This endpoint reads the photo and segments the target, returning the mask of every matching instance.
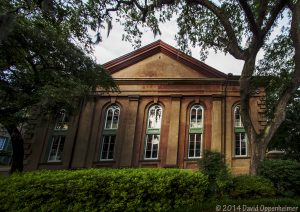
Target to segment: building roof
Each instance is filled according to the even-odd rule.
[[[159,40],[152,43],[134,51],[117,58],[106,63],[103,66],[113,74],[125,68],[135,64],[141,61],[158,53],[162,53],[183,64],[205,75],[210,78],[220,78],[224,79],[227,75],[224,73],[215,69],[196,59],[186,54],[171,46],[160,40]]]

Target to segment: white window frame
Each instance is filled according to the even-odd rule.
[[[99,161],[113,161],[115,156],[115,150],[117,135],[118,125],[119,127],[120,113],[121,111],[119,106],[117,105],[110,105],[106,110],[105,114],[105,118],[102,136],[101,139],[101,148]],[[107,135],[109,138],[109,143],[107,151],[106,150],[107,154],[105,158],[102,158],[104,150],[104,140]],[[108,150],[110,149],[111,141],[112,136],[116,137],[115,138],[113,152],[113,156],[112,158],[108,158],[109,151]],[[111,110],[112,114],[112,118],[111,121],[110,126],[107,127],[108,115]],[[115,111],[118,111],[117,122],[116,127],[113,127],[113,122],[115,115]]]
[[[118,128],[119,119],[120,115],[120,107],[116,105],[113,105],[109,107],[106,110],[106,115],[105,120],[104,129],[119,129]],[[117,126],[114,128],[113,127],[113,122],[115,115],[115,111],[118,111],[119,112],[118,115],[118,119]],[[109,111],[112,111],[112,119],[110,125],[110,127],[106,127],[107,124],[107,120]]]
[[[234,137],[234,156],[238,158],[239,157],[248,157],[248,142],[247,135],[244,128],[242,121],[242,119],[240,113],[237,112],[240,111],[240,105],[236,105],[234,108],[233,118],[234,134],[233,133]],[[239,143],[240,155],[236,154],[237,143],[236,136],[238,133],[239,135]],[[242,142],[244,142],[245,142],[245,147],[246,149],[245,154],[241,154],[242,152]],[[245,138],[243,141],[242,141],[241,136],[243,133]],[[238,120],[237,118],[236,120],[236,116],[239,116]]]
[[[145,150],[144,155],[145,155],[144,159],[147,160],[159,159],[158,158],[160,144],[160,134],[146,134],[146,139]],[[148,137],[151,136],[152,138],[151,142],[152,140],[153,142],[153,137],[158,135],[159,139],[157,143],[157,153],[156,157],[153,157],[154,148],[152,147],[156,144],[152,142],[151,143],[151,148],[150,152],[151,156],[150,158],[146,158],[147,147],[148,143]]]
[[[189,136],[188,154],[188,159],[197,159],[202,157],[202,143],[203,143],[202,141],[203,133],[189,133],[188,137]],[[191,141],[190,139],[191,135],[197,135],[195,134],[199,134],[200,136],[200,155],[198,156],[196,156],[195,157],[196,153],[196,147],[195,149],[196,144],[197,140],[196,142],[196,136],[195,136],[194,141]],[[193,154],[194,156],[192,156],[190,156],[190,143],[194,142],[192,143],[194,143],[194,151],[193,149],[194,154]]]
[[[48,162],[60,162],[62,161],[63,151],[62,149],[61,155],[61,159],[59,160],[57,159],[58,155],[58,152],[60,148],[62,137],[64,137],[64,143],[62,144],[63,146],[63,150],[64,148],[66,137],[65,135],[53,135],[52,137],[50,150],[49,151],[48,158]],[[59,137],[59,141],[57,147],[55,155],[55,159],[53,160],[50,159],[51,153],[52,153],[53,143],[56,137]]]
[[[109,154],[109,151],[108,151],[110,148],[111,144],[111,140],[112,136],[114,136],[115,138],[114,145],[113,143],[115,149],[115,147],[116,139],[116,135],[104,135],[102,137],[102,146],[101,150],[100,159],[102,161],[110,161],[114,160],[114,149],[113,152],[113,156],[112,158],[108,158]],[[108,136],[109,137],[108,148],[106,155],[106,156],[107,157],[103,158],[102,159],[103,153],[104,140],[106,136]]]
[[[144,152],[144,160],[157,160],[159,157],[159,152],[161,136],[161,129],[162,123],[163,109],[161,105],[155,104],[156,105],[153,105],[148,109],[148,113],[146,130]],[[147,151],[150,151],[147,149],[148,143],[148,136],[154,136],[157,135],[159,139],[157,145],[157,155],[156,157],[152,157],[153,153],[153,143],[152,141],[150,153],[151,151],[151,157],[148,158],[146,154]],[[155,128],[149,127],[150,118],[150,114],[151,110],[154,110],[154,116],[155,118],[159,110],[161,111],[160,116],[160,120],[159,127],[153,127]]]
[[[235,142],[235,146],[234,153],[236,157],[247,157],[248,155],[247,139],[246,133],[244,132],[235,132],[234,138]],[[242,153],[242,143],[245,142],[245,151],[246,149],[244,156]],[[238,154],[240,155],[236,154],[237,144],[236,146],[237,142],[239,142],[239,150],[240,154]],[[239,141],[236,140],[236,135],[238,134],[239,136]],[[244,138],[245,138],[243,142],[242,138],[242,134],[244,134]]]
[[[69,123],[70,122],[66,121],[67,115],[68,117],[66,110],[62,109],[59,113],[60,113],[56,120],[55,126],[54,129],[56,131],[67,131],[69,127]],[[65,128],[61,128],[57,127],[59,126],[59,123],[61,123],[65,126],[67,127]]]
[[[203,139],[204,113],[204,109],[202,105],[198,104],[195,105],[194,105],[190,108],[189,117],[190,122],[189,124],[188,143],[188,159],[197,159],[202,158],[203,150]],[[199,110],[201,110],[201,120],[200,127],[196,127],[192,126],[192,114],[193,110],[196,110],[196,123],[198,122],[197,117]],[[200,154],[199,156],[195,156],[196,154],[196,137],[195,135],[194,141],[191,141],[190,138],[192,134],[199,134],[200,136]],[[194,144],[194,148],[193,153],[194,151],[194,156],[190,156],[190,144],[193,142]]]
[[[239,127],[243,128],[242,118],[241,117],[240,113],[237,114],[237,111],[240,111],[240,105],[236,105],[234,109],[234,127]],[[239,116],[238,120],[237,118],[236,120],[236,116]],[[239,121],[236,121],[237,120]]]

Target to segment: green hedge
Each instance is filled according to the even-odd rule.
[[[30,211],[38,209],[44,211],[145,211],[164,211],[191,205],[203,200],[205,192],[208,186],[208,182],[207,177],[203,174],[186,170],[172,169],[86,169],[88,170],[66,171],[40,171],[21,174],[16,174],[0,180],[0,211],[12,210],[15,211]]]
[[[263,162],[259,166],[258,170],[258,174],[262,176],[271,180],[275,186],[279,195],[288,196],[300,195],[300,163],[295,161],[287,160],[267,160]]]
[[[233,187],[231,193],[230,191],[230,196],[234,198],[253,198],[270,197],[275,196],[276,192],[276,190],[272,182],[268,179],[264,178],[260,176],[251,176],[245,175],[243,176],[239,176],[234,178],[233,181]]]

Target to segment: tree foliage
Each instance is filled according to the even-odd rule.
[[[23,160],[22,143],[21,135],[18,131],[17,126],[20,122],[26,121],[24,117],[30,116],[30,109],[37,104],[42,107],[44,111],[55,112],[62,108],[66,109],[70,112],[74,111],[78,105],[77,100],[92,91],[96,90],[103,92],[109,90],[118,90],[109,73],[105,71],[103,67],[97,64],[93,58],[89,55],[92,51],[92,39],[88,34],[86,21],[83,17],[80,8],[81,4],[79,0],[71,3],[44,1],[9,1],[7,0],[0,3],[0,25],[1,31],[0,48],[0,123],[3,124],[11,135],[13,147],[14,155],[20,154],[20,161]],[[16,145],[20,148],[15,149]],[[6,22],[9,18],[10,22]]]

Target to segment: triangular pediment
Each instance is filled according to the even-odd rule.
[[[179,78],[225,78],[227,75],[189,56],[176,49],[161,41],[157,41],[155,42],[135,51],[116,59],[104,64],[104,67],[111,72],[113,77],[117,79],[120,78]]]

